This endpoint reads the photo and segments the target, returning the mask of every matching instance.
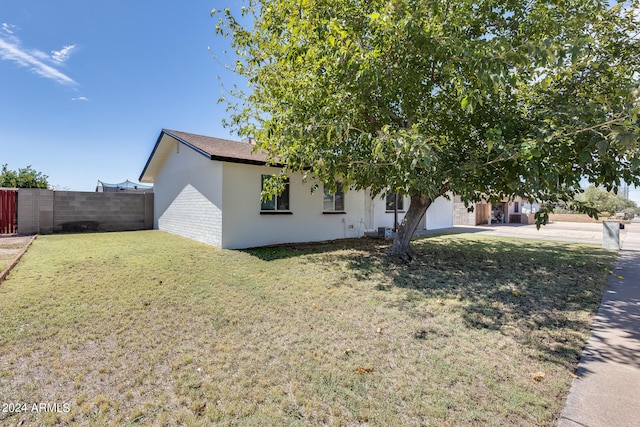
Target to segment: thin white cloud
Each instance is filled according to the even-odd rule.
[[[66,61],[70,55],[72,50],[75,48],[75,45],[67,45],[69,46],[64,46],[61,50],[57,51],[52,51],[52,55],[51,56],[54,61],[58,63],[62,63]]]
[[[5,23],[2,23],[1,27],[3,32],[7,33],[8,34],[13,34],[14,32],[13,30],[17,27],[14,25],[9,24]]]
[[[70,100],[74,101],[89,101],[89,99],[87,97],[83,96],[78,96],[80,97],[75,97]]]
[[[0,36],[0,59],[10,61],[30,70],[41,76],[55,81],[60,84],[72,86],[77,85],[74,80],[53,66],[47,64],[46,61],[52,61],[57,64],[62,62],[67,59],[69,52],[73,49],[73,45],[64,47],[59,51],[52,52],[53,56],[50,56],[41,51],[34,49],[26,49],[22,46],[21,42],[14,34],[15,26],[9,24],[3,23],[1,27]]]

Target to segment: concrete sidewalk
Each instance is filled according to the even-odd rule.
[[[576,373],[579,377],[573,381],[566,404],[558,423],[559,427],[640,426],[640,222],[636,219],[627,229],[626,235],[613,273],[610,278],[600,307]]]

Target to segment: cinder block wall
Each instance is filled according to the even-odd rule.
[[[26,189],[20,189],[18,193],[18,232],[22,234],[46,234],[54,232],[75,231],[125,231],[149,229],[153,228],[153,193],[104,193],[61,191]]]
[[[592,218],[585,214],[549,214],[549,221],[562,222],[574,222],[595,223],[600,221]]]
[[[18,189],[18,207],[17,214],[18,220],[17,231],[21,234],[49,234],[53,232],[53,191],[42,189]]]
[[[465,225],[476,226],[476,210],[469,212],[467,207],[461,202],[455,202],[453,209],[453,225]]]

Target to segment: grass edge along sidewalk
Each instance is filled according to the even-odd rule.
[[[13,402],[58,404],[69,412],[0,413],[0,422],[31,425],[90,424],[283,425],[426,425],[553,425],[557,421],[616,253],[590,246],[459,234],[424,236],[413,243],[421,257],[409,266],[397,264],[384,255],[389,242],[363,239],[320,245],[300,245],[229,252],[158,231],[40,236],[0,288],[0,396]]]
[[[26,242],[24,246],[8,264],[0,273],[0,285],[2,282],[19,261],[29,248],[33,242],[37,237],[37,235],[26,237],[25,235]],[[1,240],[4,237],[0,237]]]

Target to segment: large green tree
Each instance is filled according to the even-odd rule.
[[[0,187],[19,188],[41,188],[45,189],[48,188],[48,176],[34,170],[30,165],[25,168],[20,168],[16,171],[8,169],[8,165],[4,164],[0,172]]]
[[[236,55],[231,69],[248,80],[248,89],[229,95],[230,124],[242,135],[255,136],[259,146],[284,165],[283,176],[296,170],[334,186],[338,180],[355,189],[369,188],[374,195],[394,191],[409,195],[412,201],[395,238],[391,252],[408,261],[415,256],[408,243],[422,216],[437,197],[457,194],[470,206],[481,199],[518,196],[545,202],[571,201],[580,187],[580,180],[586,176],[593,184],[615,189],[622,182],[639,183],[640,157],[638,146],[638,78],[640,71],[638,0],[611,5],[609,1],[585,0],[539,1],[505,0],[247,0],[240,11],[216,10],[218,35],[230,37]],[[543,224],[547,213],[541,212],[538,219]]]
[[[591,186],[582,193],[576,196],[576,200],[584,205],[592,207],[598,210],[599,213],[606,212],[610,214],[616,213],[628,209],[635,211],[636,203],[623,196],[594,186]]]

